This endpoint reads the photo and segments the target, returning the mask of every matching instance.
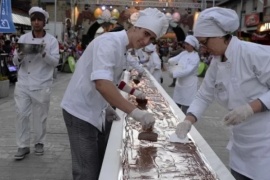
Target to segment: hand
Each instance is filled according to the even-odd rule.
[[[235,125],[239,124],[244,121],[250,116],[254,114],[253,110],[249,104],[248,104],[238,107],[231,111],[225,116],[224,121],[225,125],[229,126],[230,125]]]
[[[143,130],[151,130],[154,125],[155,121],[153,114],[149,113],[149,112],[141,110],[137,108],[136,108],[128,115],[131,117],[135,120],[141,123]]]
[[[138,90],[135,90],[133,94],[135,96],[137,97],[135,98],[142,99],[146,99],[146,97],[144,93]]]
[[[175,132],[180,139],[182,139],[186,138],[187,135],[191,128],[192,124],[189,120],[185,119],[184,121],[178,124]]]
[[[109,122],[116,121],[120,120],[120,118],[114,109],[109,105],[106,109],[106,120]]]

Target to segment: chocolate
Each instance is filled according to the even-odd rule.
[[[136,85],[140,83],[140,80],[136,79],[133,79],[133,81]]]
[[[144,76],[136,87],[141,91],[145,93],[148,99],[147,107],[147,111],[153,113],[155,118],[154,132],[155,134],[149,134],[142,132],[142,128],[141,124],[130,117],[126,117],[126,124],[123,143],[122,169],[123,171],[122,179],[126,180],[137,179],[157,179],[161,180],[174,179],[184,179],[215,180],[219,179],[204,159],[196,145],[192,140],[185,144],[168,142],[169,135],[175,131],[176,125],[179,121],[172,112],[168,103],[148,78]],[[134,96],[129,96],[129,101],[135,105],[138,104]],[[147,140],[139,140],[137,139],[149,139]],[[132,81],[130,84],[134,84]]]
[[[143,140],[155,142],[157,141],[158,135],[157,133],[153,132],[149,131],[151,132],[146,131],[144,132],[139,133],[138,138],[139,140]]]
[[[140,99],[136,98],[136,100],[138,108],[142,109],[146,109],[147,108],[146,105],[148,101],[147,99]]]

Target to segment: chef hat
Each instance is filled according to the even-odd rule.
[[[192,35],[188,35],[188,37],[187,35],[184,42],[188,43],[189,44],[195,48],[197,51],[199,48],[199,43],[197,39]]]
[[[239,19],[237,14],[234,10],[230,9],[217,7],[213,7],[205,10],[201,12],[195,24],[194,31],[194,36],[199,37],[216,37],[223,36],[227,34],[231,33],[237,30],[239,26]]]
[[[44,15],[45,19],[45,21],[46,23],[49,17],[48,11],[47,13],[44,9],[43,9],[39,7],[35,6],[36,7],[32,7],[29,11],[29,16],[30,16],[34,13],[38,12]]]
[[[148,45],[144,48],[145,52],[149,52],[150,53],[155,51],[156,50],[156,46],[155,45],[151,43],[151,44]]]
[[[139,12],[135,12],[133,13],[132,13],[129,19],[129,21],[133,26],[135,24],[138,19],[139,15]]]
[[[139,12],[139,17],[134,26],[144,28],[150,30],[159,38],[165,34],[167,30],[169,25],[169,21],[167,20],[166,15],[157,9],[155,8],[147,8]]]

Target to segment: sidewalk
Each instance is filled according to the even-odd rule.
[[[10,90],[9,97],[0,99],[0,180],[72,180],[71,167],[71,158],[68,138],[64,121],[62,115],[62,111],[60,107],[60,103],[64,92],[72,74],[58,73],[52,92],[49,116],[47,120],[47,134],[45,148],[45,152],[43,156],[36,156],[34,153],[34,144],[31,144],[31,153],[23,160],[19,161],[15,161],[13,157],[17,150],[15,139],[15,124],[16,116],[14,98],[13,100],[14,85],[10,85]]]

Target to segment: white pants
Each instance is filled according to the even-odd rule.
[[[48,115],[50,99],[51,90],[49,87],[44,89],[30,91],[26,86],[16,84],[14,93],[14,97],[16,105],[17,116],[16,129],[16,138],[17,146],[20,148],[26,147],[30,147],[30,115],[32,115],[33,121],[34,140],[34,144],[40,143],[44,144],[46,131],[46,120]]]

